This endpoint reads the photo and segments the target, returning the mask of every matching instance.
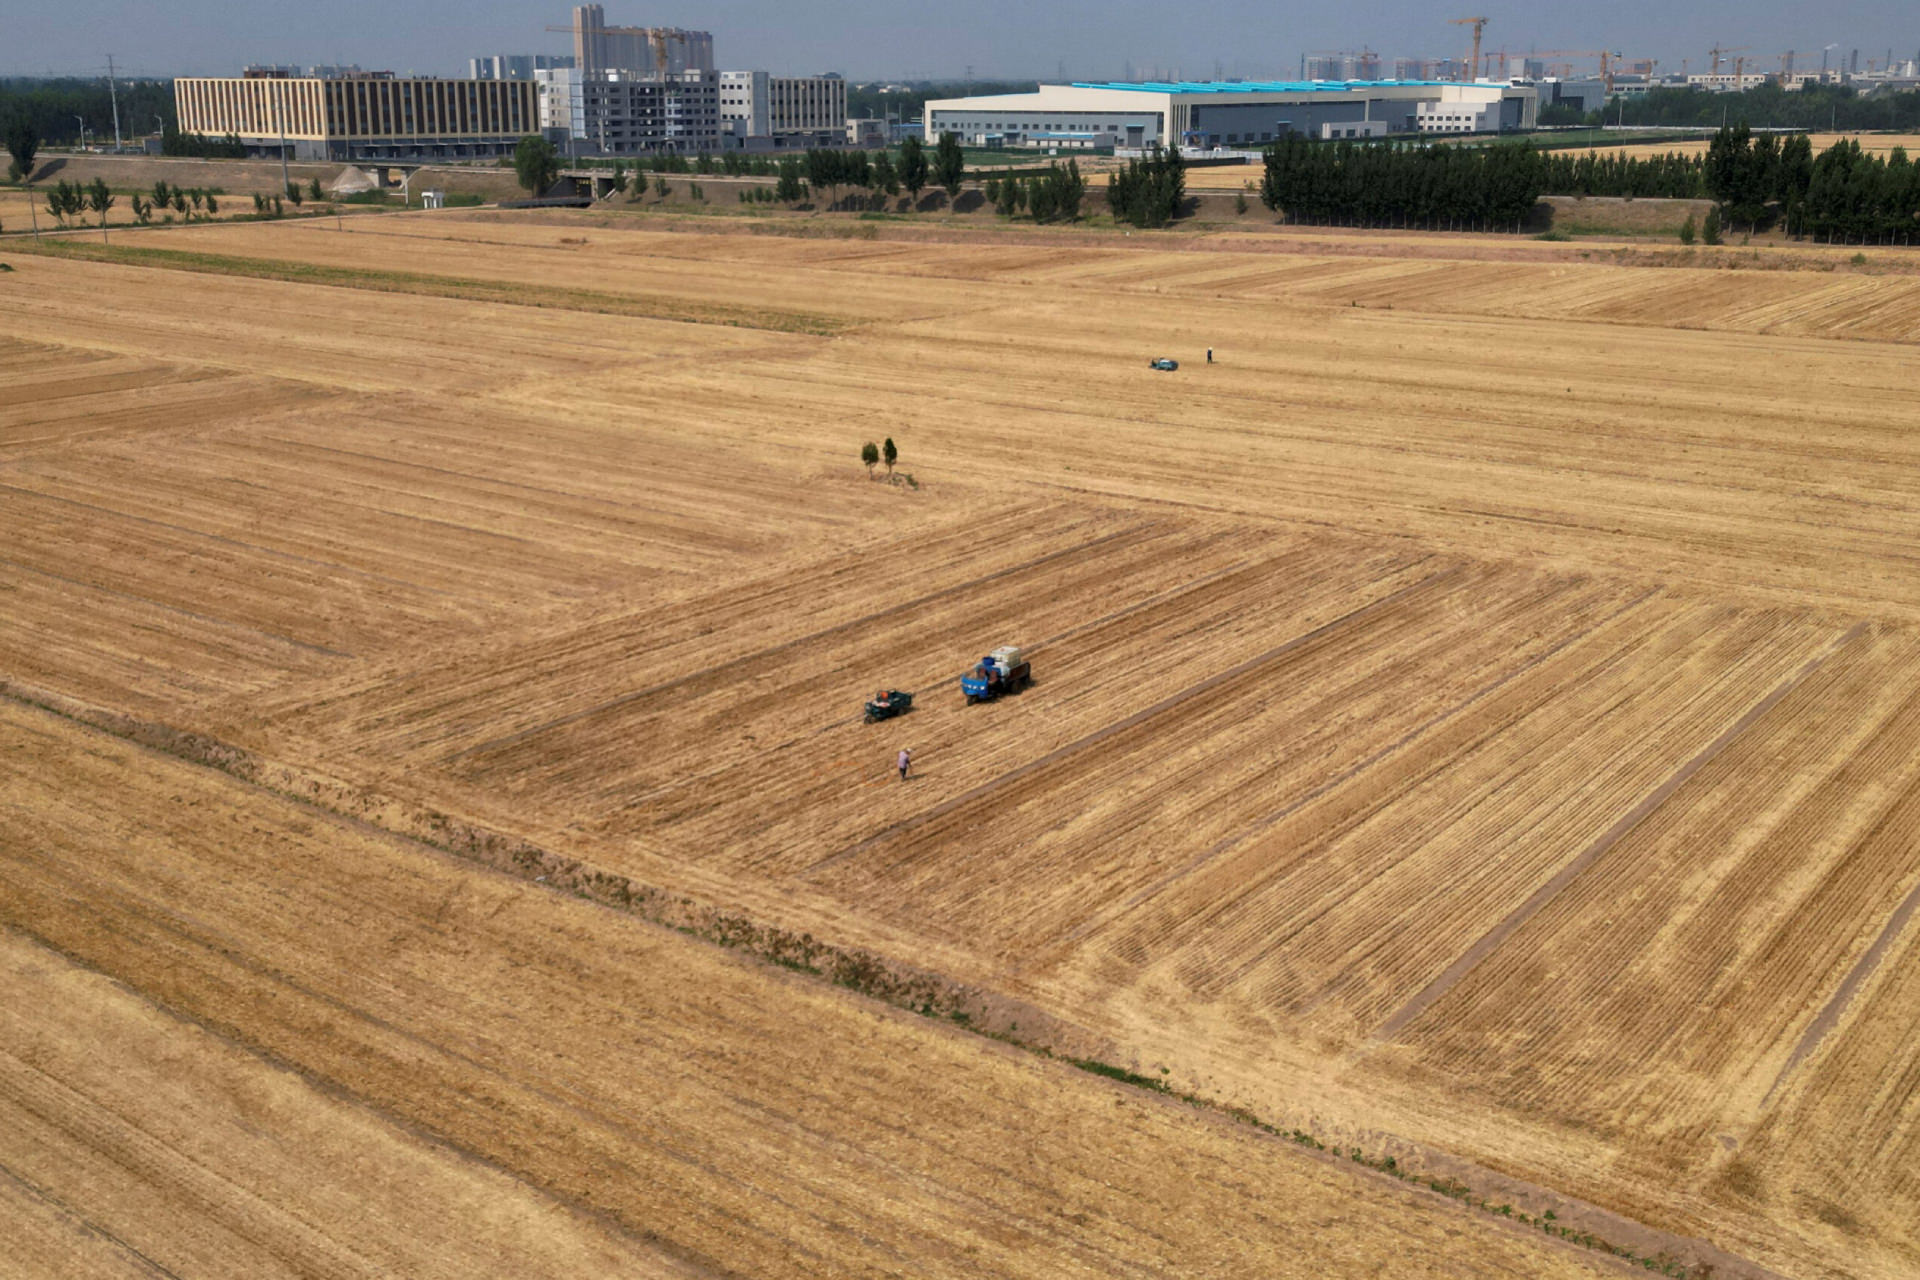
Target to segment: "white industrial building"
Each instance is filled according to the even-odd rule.
[[[1429,132],[1490,132],[1534,128],[1538,98],[1533,86],[1500,82],[1302,81],[1290,82],[1217,81],[1082,83],[1040,86],[1038,92],[928,101],[924,129],[929,142],[952,131],[967,145],[1063,149],[1165,145],[1205,148],[1260,146],[1293,133],[1310,137],[1383,136]]]
[[[1415,127],[1419,133],[1478,133],[1499,131],[1499,101],[1422,101],[1416,104]]]
[[[847,85],[843,78],[833,74],[803,77],[776,76],[764,71],[727,71],[719,73],[719,109],[723,130],[731,134],[735,145],[778,148],[840,146],[846,142]]]

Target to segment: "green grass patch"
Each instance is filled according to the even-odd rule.
[[[616,294],[584,289],[541,288],[522,283],[250,258],[172,249],[97,244],[58,238],[19,244],[23,251],[43,256],[294,283],[458,299],[682,322],[829,336],[852,326],[853,320],[819,314],[744,307],[672,297]]]
[[[1080,1070],[1125,1084],[1162,1093],[1171,1093],[1168,1085],[1162,1080],[1140,1074],[1099,1060],[1069,1058],[1064,1060]]]

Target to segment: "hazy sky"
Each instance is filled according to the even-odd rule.
[[[1755,69],[1777,69],[1779,54],[1796,48],[1800,68],[1818,68],[1822,46],[1837,43],[1836,59],[1859,47],[1861,60],[1920,56],[1920,0],[1861,0],[1814,4],[1767,0],[1614,0],[1610,3],[1462,3],[1451,6],[1395,0],[1352,8],[1342,4],[1277,5],[1268,0],[1218,0],[1184,5],[1163,0],[990,0],[934,5],[875,0],[603,1],[612,25],[675,25],[713,31],[718,64],[796,74],[836,70],[855,78],[988,76],[1114,78],[1124,71],[1178,73],[1186,77],[1294,75],[1302,52],[1370,47],[1387,57],[1461,55],[1470,32],[1445,20],[1474,10],[1489,17],[1483,49],[1613,49],[1678,70],[1683,56],[1701,71],[1713,44],[1749,46]],[[569,6],[513,0],[308,0],[297,4],[274,0],[5,0],[0,6],[0,74],[85,74],[104,70],[108,53],[133,75],[233,74],[248,62],[299,63],[335,62],[427,74],[463,74],[468,56],[496,52],[569,52],[569,37],[543,29],[569,21]]]

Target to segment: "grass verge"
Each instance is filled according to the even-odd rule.
[[[56,238],[34,242],[23,240],[13,247],[18,251],[47,257],[333,287],[499,303],[511,305],[826,336],[830,336],[852,326],[853,321],[823,314],[744,307],[669,297],[607,293],[592,290],[529,286],[523,283],[251,258],[163,248],[99,244]]]

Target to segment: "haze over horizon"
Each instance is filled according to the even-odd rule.
[[[1662,70],[1705,70],[1713,45],[1741,46],[1752,70],[1778,70],[1780,54],[1797,49],[1799,69],[1818,68],[1822,48],[1832,43],[1836,66],[1859,48],[1861,61],[1920,57],[1920,11],[1908,0],[1868,0],[1821,11],[1771,0],[1753,4],[1714,3],[1685,7],[1626,0],[1605,11],[1565,4],[1559,13],[1518,6],[1436,6],[1389,0],[1363,18],[1318,11],[1287,12],[1246,0],[1215,0],[1168,26],[1164,7],[1133,0],[1060,0],[1040,5],[993,0],[967,7],[964,23],[934,20],[878,0],[742,0],[728,4],[605,2],[609,24],[682,26],[713,31],[718,65],[799,74],[839,71],[851,78],[1083,79],[1149,75],[1280,77],[1296,75],[1302,53],[1370,48],[1384,57],[1464,57],[1471,33],[1445,15],[1476,10],[1489,18],[1482,51],[1616,50],[1630,58],[1657,57]],[[544,29],[570,21],[570,5],[507,0],[427,0],[408,6],[399,22],[391,5],[351,0],[235,7],[206,0],[174,0],[169,5],[12,0],[0,44],[0,75],[104,75],[109,52],[123,76],[234,75],[247,63],[351,64],[406,73],[460,75],[476,54],[570,52],[570,36]]]

